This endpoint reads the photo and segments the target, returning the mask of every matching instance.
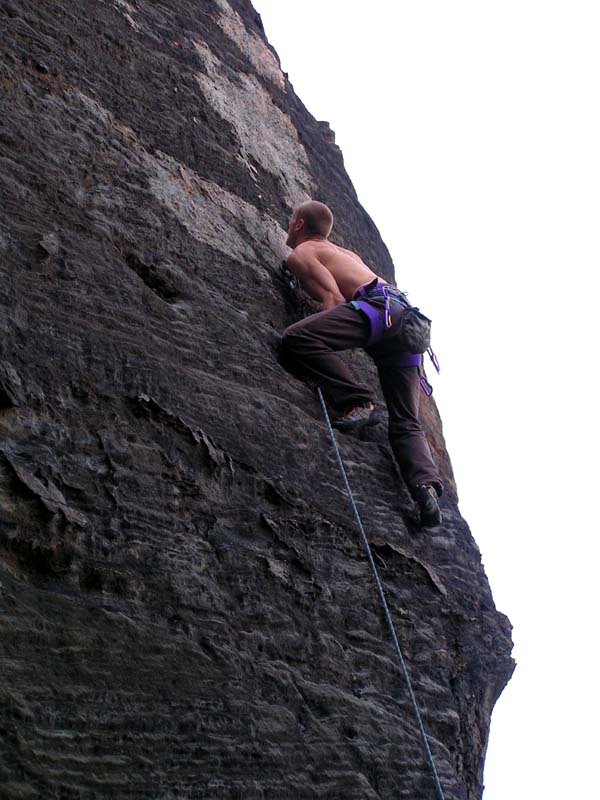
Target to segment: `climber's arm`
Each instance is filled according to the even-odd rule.
[[[346,301],[332,275],[315,256],[309,253],[293,251],[287,259],[287,265],[290,270],[298,279],[309,296],[321,303],[324,310],[328,310]]]

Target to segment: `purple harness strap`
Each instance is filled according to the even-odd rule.
[[[370,326],[370,336],[366,346],[373,344],[378,341],[383,336],[384,326],[389,329],[392,325],[392,320],[390,310],[390,305],[389,288],[397,292],[398,290],[376,279],[369,283],[359,287],[354,294],[354,298],[351,302],[355,309],[361,311],[368,319]],[[383,296],[385,304],[384,313],[383,313],[369,303],[369,299],[375,299]]]
[[[366,347],[379,340],[383,336],[384,323],[384,319],[380,311],[371,305],[368,301],[362,300],[355,300],[350,303],[355,309],[360,311],[367,317],[370,327],[370,335]]]
[[[367,317],[370,327],[370,335],[366,347],[370,346],[381,339],[385,328],[389,328],[393,325],[390,310],[390,303],[389,288],[398,293],[400,291],[376,279],[375,278],[372,282],[359,287],[356,291],[351,304],[356,310],[361,312]],[[402,367],[420,367],[423,362],[423,355],[415,353],[404,352],[394,355],[394,365]],[[422,371],[420,379],[420,384],[423,391],[427,396],[431,396],[433,390]],[[384,297],[385,306],[383,314],[368,301],[375,298]],[[428,352],[438,373],[439,365],[430,347]],[[394,298],[397,302],[401,302],[399,298]]]
[[[379,341],[383,335],[384,325],[387,329],[392,327],[392,316],[390,312],[390,289],[394,292],[401,293],[395,286],[391,286],[375,278],[371,282],[358,287],[355,293],[351,303],[357,311],[361,311],[369,321],[371,332],[366,347]],[[382,298],[384,299],[385,307],[383,313],[368,301]],[[400,297],[391,296],[397,302],[401,302]]]
[[[397,354],[394,358],[394,364],[398,366],[405,367],[420,366],[422,363],[422,355],[406,352]]]

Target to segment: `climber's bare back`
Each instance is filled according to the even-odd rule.
[[[305,290],[316,300],[322,303],[324,308],[331,308],[340,303],[350,301],[359,287],[370,282],[378,277],[361,259],[358,255],[351,251],[338,246],[324,239],[308,239],[296,246],[287,261],[288,267],[297,276]]]

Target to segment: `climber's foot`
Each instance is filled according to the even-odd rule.
[[[432,486],[427,484],[419,484],[415,490],[414,496],[420,511],[421,525],[424,527],[435,527],[441,524],[442,520],[442,515],[438,500],[436,489]]]
[[[366,427],[374,425],[380,421],[378,417],[375,413],[375,408],[373,403],[368,404],[370,405],[353,407],[342,416],[332,422],[332,426],[343,432],[354,432]]]

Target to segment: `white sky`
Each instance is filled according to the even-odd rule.
[[[397,282],[434,321],[434,346],[443,367],[440,378],[430,374],[458,484],[462,511],[478,541],[497,605],[513,621],[517,670],[494,711],[486,768],[484,800],[549,800],[600,796],[594,773],[598,740],[598,667],[597,564],[599,536],[596,457],[600,444],[598,426],[596,273],[599,261],[600,179],[600,3],[468,0],[302,0],[252,0],[295,89],[313,116],[330,122],[360,200],[377,225],[395,261]]]

